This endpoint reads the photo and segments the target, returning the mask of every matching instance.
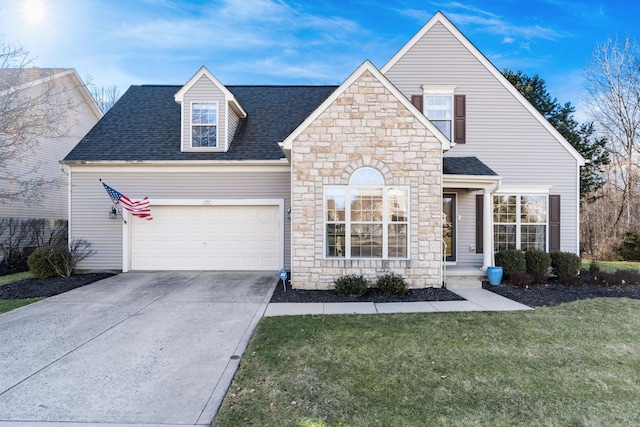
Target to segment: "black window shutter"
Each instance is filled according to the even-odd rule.
[[[454,142],[457,144],[466,144],[466,95],[454,95]]]
[[[423,106],[423,95],[412,95],[411,97],[411,101],[412,103],[419,111],[424,113]]]
[[[550,246],[549,248],[550,252],[557,251],[561,251],[560,240],[560,221],[561,217],[560,200],[560,195],[549,195],[549,229],[549,238]]]
[[[476,195],[476,253],[483,253],[483,233],[484,229],[483,218],[484,210],[483,206],[484,202],[484,195],[478,194],[480,195]]]

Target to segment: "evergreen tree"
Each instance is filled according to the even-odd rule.
[[[580,183],[580,191],[581,199],[590,202],[595,200],[595,192],[603,186],[605,181],[602,175],[602,167],[610,162],[609,155],[605,148],[607,142],[607,138],[596,136],[593,122],[582,124],[578,123],[573,117],[575,109],[570,102],[561,105],[556,98],[552,98],[547,89],[545,81],[537,75],[530,77],[519,71],[515,72],[505,69],[502,73],[509,81],[549,122],[588,162],[581,170]]]

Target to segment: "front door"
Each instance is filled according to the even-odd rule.
[[[443,250],[446,256],[446,261],[456,261],[456,198],[455,194],[443,194],[443,201],[442,209],[443,215],[443,227],[442,231],[443,235],[443,239],[446,246]]]

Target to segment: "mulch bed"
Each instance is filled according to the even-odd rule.
[[[58,277],[54,277],[42,279],[33,278],[11,283],[6,285],[0,286],[0,299],[19,299],[43,297],[50,297],[94,282],[114,275],[111,273],[89,273],[74,275],[68,278]]]
[[[587,285],[573,287],[559,284],[535,285],[530,285],[527,289],[517,288],[505,284],[498,286],[485,285],[486,289],[510,299],[532,307],[553,306],[564,303],[580,300],[605,297],[614,298],[623,298],[640,299],[640,286],[610,287]]]
[[[526,288],[522,288],[514,287],[508,284],[502,284],[498,286],[491,286],[485,282],[483,287],[488,290],[510,299],[532,307],[553,306],[564,303],[580,300],[605,297],[606,298],[621,298],[640,299],[640,285],[636,284],[616,285],[598,285],[592,284],[596,281],[587,270],[582,270],[580,276],[580,286],[568,286],[557,282],[557,280],[550,280],[550,283],[541,285],[530,285]]]
[[[504,284],[497,286],[484,285],[485,289],[531,307],[553,306],[574,301],[601,297],[640,299],[640,284],[609,286],[592,285],[592,277],[584,269],[581,274],[581,286],[567,286],[552,280],[548,285],[531,285],[526,288],[519,288]],[[279,281],[270,302],[276,303],[289,302],[295,303],[372,302],[378,303],[389,302],[451,301],[464,300],[449,290],[438,288],[410,289],[408,294],[401,297],[384,295],[376,289],[369,289],[363,296],[357,297],[342,296],[331,290],[304,290],[292,289],[290,283],[287,283],[286,292]],[[20,299],[52,296],[110,277],[113,273],[104,272],[74,275],[69,278],[55,277],[43,279],[28,279],[0,286],[0,299]]]
[[[403,296],[388,296],[383,294],[378,290],[374,288],[370,288],[365,294],[359,297],[352,297],[340,295],[332,290],[308,290],[292,289],[289,282],[284,292],[281,280],[276,287],[270,302],[275,303],[323,303],[346,302],[372,302],[376,303],[389,302],[409,302],[432,301],[459,301],[464,299],[457,295],[445,289],[438,288],[410,289],[407,295]]]

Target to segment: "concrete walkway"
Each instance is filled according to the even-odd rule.
[[[452,292],[462,297],[465,301],[410,302],[388,303],[359,302],[349,303],[270,303],[265,312],[264,317],[277,316],[315,314],[361,314],[394,313],[446,312],[467,311],[501,311],[532,310],[529,307],[484,289],[448,289]]]

